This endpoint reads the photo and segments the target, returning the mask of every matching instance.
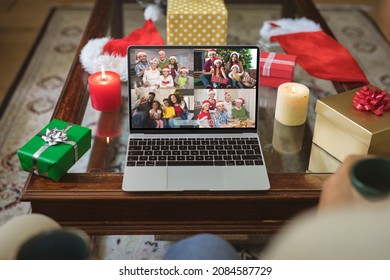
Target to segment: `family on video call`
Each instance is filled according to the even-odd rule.
[[[130,56],[130,62],[133,69],[130,82],[131,88],[131,120],[133,128],[238,128],[255,127],[256,93],[256,79],[252,78],[249,72],[255,77],[257,73],[256,52],[252,53],[250,49],[241,49],[229,50],[225,48],[217,49],[194,49],[184,48],[178,49],[169,48],[165,49],[157,49],[135,50]]]

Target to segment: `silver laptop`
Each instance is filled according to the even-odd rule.
[[[255,46],[193,46],[189,47],[159,46],[132,46],[128,50],[129,132],[128,144],[122,188],[125,191],[194,191],[199,190],[218,191],[269,190],[270,184],[257,132],[258,120],[258,105],[259,49]]]

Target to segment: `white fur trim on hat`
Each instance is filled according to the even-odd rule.
[[[237,68],[239,71],[240,69],[239,65],[235,64],[234,64],[232,65],[230,70],[234,69],[232,68]]]
[[[127,81],[128,78],[127,73],[127,57],[125,57],[114,55],[103,54],[102,51],[107,42],[111,40],[111,38],[105,37],[103,38],[91,39],[83,48],[80,54],[80,61],[84,69],[90,74],[101,71],[101,67],[103,64],[104,69],[108,71],[112,71],[117,72],[120,76],[121,81]]]
[[[165,51],[161,49],[158,51],[158,54],[160,54],[164,53],[165,55]]]
[[[144,11],[144,17],[146,21],[150,19],[154,22],[155,22],[159,19],[161,12],[161,10],[159,6],[155,4],[151,4],[147,6]]]
[[[216,53],[216,50],[214,49],[210,49],[209,51],[208,49],[208,54],[213,53],[217,54]]]
[[[159,60],[156,58],[152,58],[150,61],[151,64],[153,61],[157,61],[155,62],[159,63]]]
[[[169,60],[173,59],[177,60],[176,56],[173,55],[169,57]]]
[[[224,101],[223,100],[219,100],[218,102],[217,100],[216,106],[223,105],[224,105]]]
[[[189,70],[185,67],[184,66],[180,68],[179,71],[179,72],[183,72],[183,71],[187,73],[189,73]]]
[[[146,52],[142,51],[137,51],[136,55],[136,59],[135,62],[138,63],[139,62],[139,58],[142,54],[143,55],[147,56]]]
[[[202,102],[202,108],[206,107],[204,106],[207,105],[211,105],[210,102],[209,102],[206,100]]]
[[[244,102],[245,101],[241,98],[239,98],[235,99],[236,104],[238,102],[239,102],[243,104]]]
[[[224,95],[225,96],[229,95],[230,96],[232,95],[228,92],[225,92]]]
[[[168,66],[164,66],[162,70],[160,71],[166,71],[170,72],[170,68]]]
[[[230,55],[231,58],[235,53],[238,59],[240,56],[240,54],[239,53],[234,51],[234,53],[233,51]]]
[[[137,59],[138,58],[142,55],[143,55],[147,56],[146,52],[142,51],[138,51],[136,55]]]
[[[213,62],[213,63],[215,66],[217,62],[223,63],[222,62],[222,60],[220,58],[216,58]]]
[[[209,94],[214,94],[215,95],[216,94],[214,90],[213,89],[209,89],[208,94],[211,95]]]
[[[313,21],[303,17],[297,19],[283,18],[278,20],[272,21],[266,21],[263,25],[259,32],[264,39],[269,40],[273,36],[288,34],[302,32],[313,32],[322,30],[319,24]]]

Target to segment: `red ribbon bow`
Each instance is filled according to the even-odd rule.
[[[387,92],[374,87],[369,88],[368,86],[365,86],[358,90],[353,98],[353,104],[356,109],[360,111],[370,111],[378,116],[382,115],[385,110],[390,110],[390,96],[387,96]]]

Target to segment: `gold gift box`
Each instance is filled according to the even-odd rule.
[[[227,29],[227,10],[223,0],[168,0],[167,15],[167,45],[226,45]]]
[[[353,107],[352,101],[357,89],[324,98],[317,101],[316,108],[317,113],[313,137],[313,142],[341,161],[351,154],[373,154],[383,156],[390,156],[390,111],[384,111],[383,116],[377,116],[369,111],[359,111]]]

